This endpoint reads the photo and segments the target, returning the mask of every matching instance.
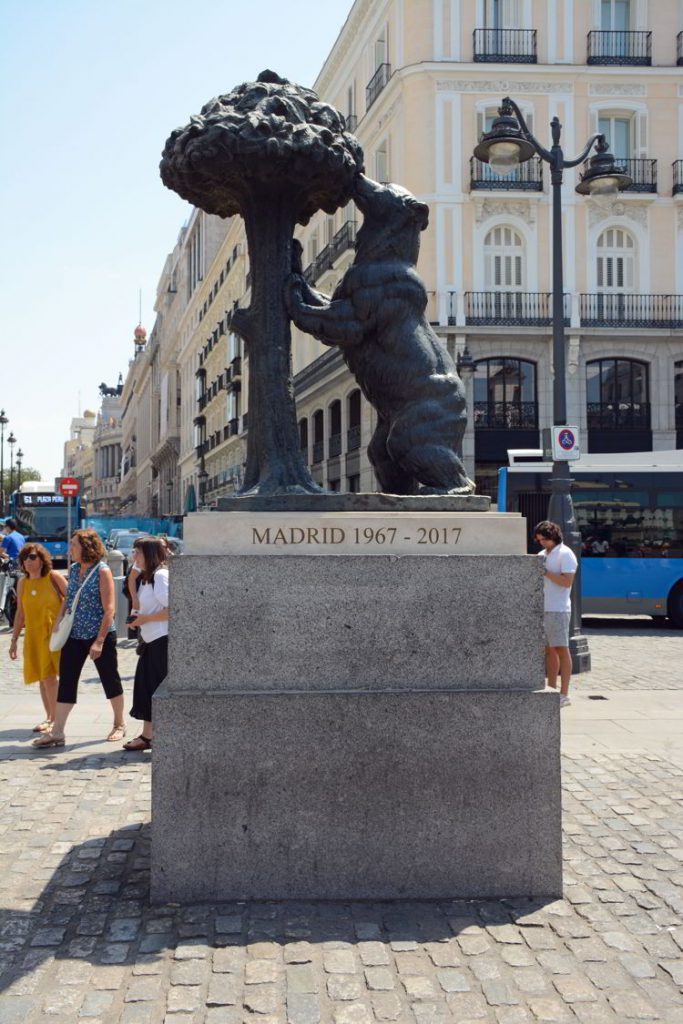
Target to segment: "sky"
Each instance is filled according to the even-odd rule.
[[[307,87],[312,85],[351,8],[352,0],[176,0],[0,0],[0,207],[2,230],[0,248],[0,406],[6,413],[4,465],[9,466],[8,432],[13,432],[24,455],[23,466],[36,468],[50,482],[59,474],[71,419],[86,409],[98,410],[100,382],[115,386],[120,372],[125,377],[141,308],[143,326],[152,331],[157,280],[192,207],[162,185],[158,171],[161,150],[171,130],[184,124],[206,101],[269,68]]]

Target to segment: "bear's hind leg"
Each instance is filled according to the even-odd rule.
[[[420,483],[419,494],[469,494],[474,492],[474,484],[467,476],[463,463],[452,448],[444,445],[426,444],[411,449],[401,461],[406,471],[413,474]]]
[[[388,494],[395,494],[412,495],[418,493],[418,482],[411,474],[407,472],[393,460],[387,448],[388,426],[380,420],[368,446],[368,457],[372,465],[382,492]]]

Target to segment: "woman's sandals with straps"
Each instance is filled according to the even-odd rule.
[[[65,736],[55,736],[50,732],[46,732],[41,737],[36,739],[31,743],[34,748],[42,749],[54,747],[63,747],[65,744]]]
[[[117,742],[123,739],[126,734],[126,724],[114,725],[114,726],[109,734],[106,738],[108,742]]]

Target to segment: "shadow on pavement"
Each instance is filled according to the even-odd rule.
[[[683,637],[683,632],[672,624],[668,619],[645,616],[594,616],[582,615],[582,630],[589,635],[600,635],[604,636],[617,635],[627,635],[637,637],[651,636],[658,637],[663,634],[669,634],[674,637]]]
[[[172,948],[176,961],[209,955],[209,950],[231,948],[240,956],[247,945],[263,941],[283,944],[298,943],[295,963],[306,963],[306,946],[335,941],[353,944],[370,941],[404,943],[407,951],[424,942],[442,943],[444,967],[452,954],[445,941],[469,929],[479,931],[496,925],[545,926],[538,913],[549,901],[523,899],[466,901],[462,900],[355,903],[351,902],[218,902],[180,906],[176,904],[149,905],[150,825],[131,824],[100,838],[91,838],[69,849],[42,890],[36,888],[31,910],[7,909],[0,911],[0,990],[22,996],[21,979],[48,961],[84,961],[94,966],[152,964]],[[71,767],[48,765],[46,769]]]

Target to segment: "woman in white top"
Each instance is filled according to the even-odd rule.
[[[152,720],[152,696],[167,674],[167,662],[169,617],[168,608],[168,586],[167,547],[158,537],[136,539],[134,546],[134,563],[140,574],[141,582],[137,594],[139,609],[135,610],[130,626],[139,628],[143,644],[135,675],[131,716],[144,722],[141,734],[124,745],[124,749],[131,751],[143,751],[151,748],[153,731]]]

